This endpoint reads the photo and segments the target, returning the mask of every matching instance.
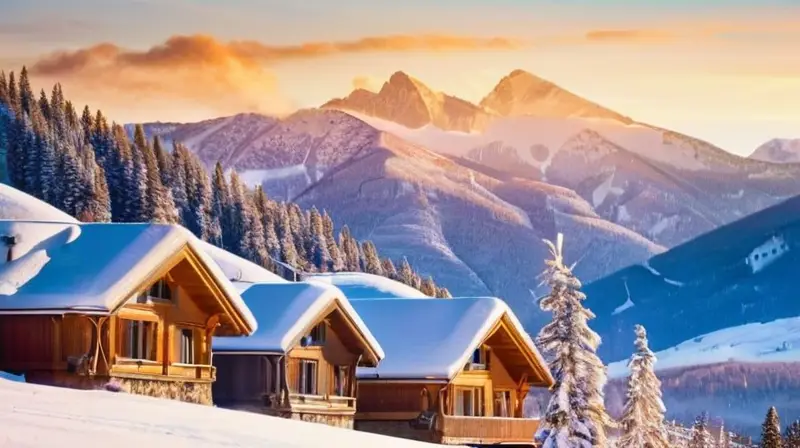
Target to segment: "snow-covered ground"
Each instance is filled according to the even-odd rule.
[[[682,368],[733,361],[740,362],[800,362],[800,317],[776,320],[768,323],[754,323],[723,329],[685,341],[676,346],[656,353],[658,360],[655,365],[657,371],[675,368]],[[609,377],[616,378],[628,376],[627,359],[610,364],[608,370]]]
[[[102,391],[82,391],[20,383],[0,378],[0,447],[59,447],[112,445],[116,448],[143,447],[201,448],[206,447],[309,448],[353,448],[370,447],[393,448],[433,448],[439,445],[411,441],[315,424],[168,400]]]

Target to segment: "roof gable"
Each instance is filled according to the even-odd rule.
[[[0,235],[16,234],[21,243],[13,247],[20,250],[20,258],[0,265],[0,313],[82,312],[110,313],[123,304],[132,295],[188,256],[193,264],[226,301],[229,311],[235,315],[243,332],[251,333],[257,324],[236,290],[213,260],[201,250],[195,237],[185,229],[177,225],[96,223],[88,224],[67,224],[18,221],[0,221]],[[184,249],[183,259],[178,256]]]
[[[530,359],[542,366],[546,366],[531,340],[508,306],[501,299],[484,297],[480,298],[466,298],[419,300],[415,299],[368,299],[352,301],[354,307],[373,331],[386,352],[386,359],[376,368],[358,368],[358,377],[362,379],[431,379],[450,380],[460,372],[475,349],[494,334],[503,322],[517,336],[514,340],[519,350],[524,351]],[[543,375],[552,380],[544,367]],[[408,331],[413,324],[414,331]]]
[[[286,353],[296,346],[300,339],[312,327],[333,312],[346,321],[363,342],[367,351],[375,364],[384,356],[382,348],[341,291],[333,286],[310,282],[287,282],[289,283],[256,284],[246,289],[241,295],[260,323],[259,328],[251,337],[244,338],[214,337],[213,350],[217,353]]]

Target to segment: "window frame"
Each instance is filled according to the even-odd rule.
[[[158,321],[138,319],[120,318],[123,337],[120,343],[121,358],[139,361],[158,362]]]
[[[318,390],[319,384],[318,380],[319,370],[319,362],[314,359],[299,359],[298,364],[297,393],[301,395],[318,395]],[[311,392],[308,390],[310,385]],[[312,372],[312,376],[308,374]]]
[[[177,327],[176,329],[178,345],[177,362],[178,364],[196,365],[197,357],[195,341],[195,333],[194,329],[185,327]],[[188,358],[184,356],[188,354]]]

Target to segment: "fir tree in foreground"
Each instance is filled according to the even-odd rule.
[[[581,283],[564,263],[562,251],[563,236],[559,233],[556,245],[546,240],[552,256],[552,260],[546,260],[547,269],[544,274],[551,291],[540,303],[541,309],[553,313],[553,320],[542,329],[536,343],[546,358],[555,381],[545,415],[536,436],[543,448],[570,448],[607,447],[606,428],[612,422],[605,411],[603,389],[606,382],[606,368],[596,354],[600,341],[599,336],[587,326],[587,321],[595,317],[593,313],[582,306],[581,302],[587,298],[580,290]]]
[[[635,329],[636,339],[635,344],[636,350],[628,364],[630,371],[627,387],[627,398],[622,418],[620,422],[623,432],[617,444],[618,448],[669,448],[664,422],[665,409],[660,388],[661,384],[654,371],[655,356],[648,346],[648,342],[645,327],[636,324]]]
[[[786,427],[784,438],[784,448],[800,448],[800,420],[796,420]]]
[[[783,448],[782,440],[780,428],[780,422],[776,408],[773,405],[769,410],[762,426],[761,441],[759,446],[763,448]]]
[[[702,414],[696,418],[692,430],[692,438],[688,446],[690,448],[714,448],[714,442],[709,431],[708,424],[708,419],[706,414]]]

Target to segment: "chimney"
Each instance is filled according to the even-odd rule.
[[[15,235],[4,235],[0,238],[7,248],[6,262],[11,262],[14,258],[13,252],[13,248],[17,243],[19,238]]]

